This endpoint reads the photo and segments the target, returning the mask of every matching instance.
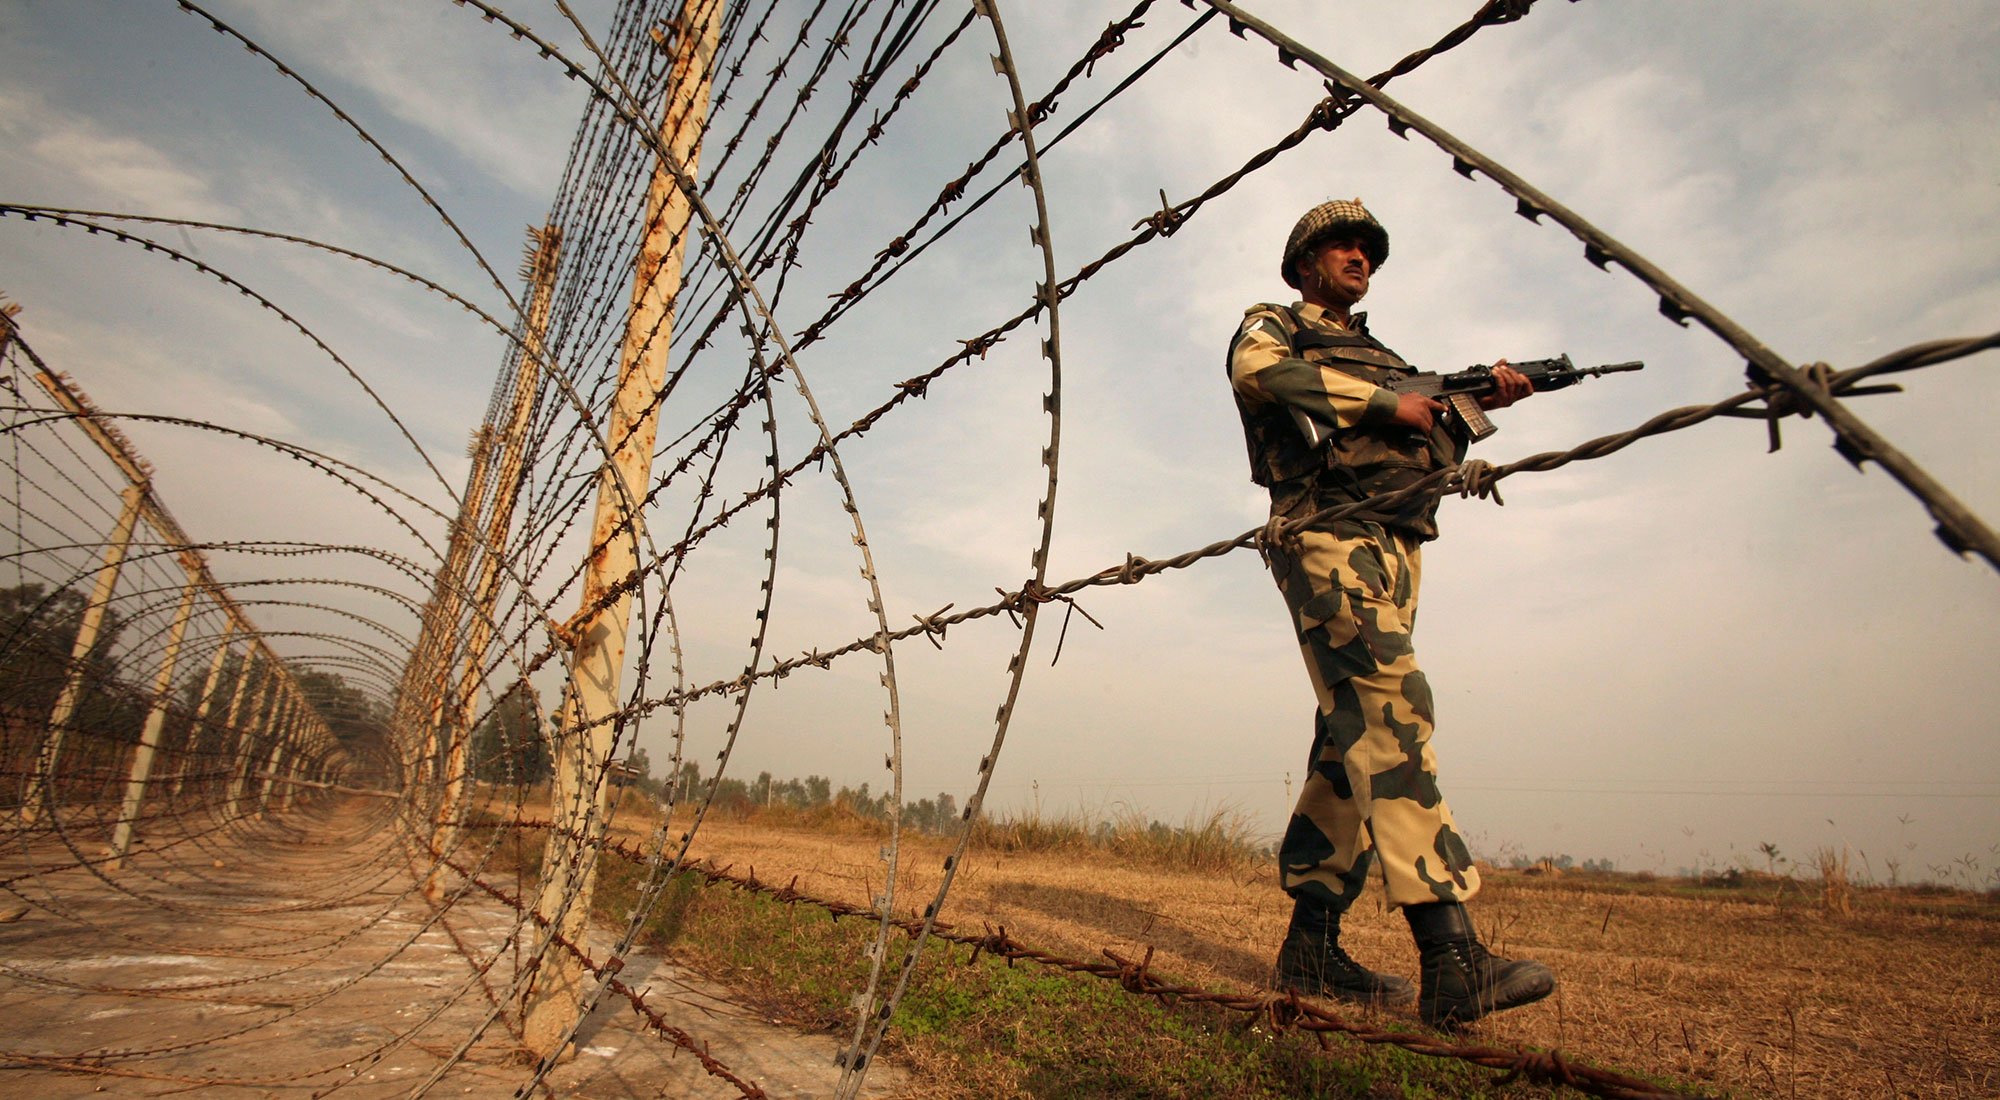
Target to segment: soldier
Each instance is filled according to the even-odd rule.
[[[1295,906],[1276,964],[1276,985],[1303,993],[1385,1004],[1418,1002],[1425,1023],[1449,1027],[1540,999],[1555,986],[1548,967],[1494,956],[1479,942],[1463,904],[1479,890],[1479,875],[1438,788],[1432,750],[1432,693],[1413,656],[1411,636],[1418,600],[1420,545],[1437,535],[1435,497],[1312,525],[1268,551],[1270,565],[1293,620],[1318,704],[1309,771],[1279,850],[1280,882]],[[1304,299],[1290,306],[1263,303],[1248,309],[1230,350],[1229,368],[1255,481],[1270,491],[1274,519],[1292,520],[1408,486],[1432,471],[1461,462],[1463,446],[1443,429],[1438,401],[1381,387],[1413,369],[1369,334],[1364,314],[1352,312],[1390,251],[1386,231],[1358,199],[1322,203],[1298,220],[1283,248],[1282,277]],[[1362,891],[1372,863],[1380,867],[1388,905],[1402,909],[1421,953],[1421,995],[1406,979],[1370,971],[1354,961],[1338,944],[1340,916]],[[1496,392],[1480,400],[1487,409],[1509,405],[1533,392],[1528,378],[1501,362],[1495,365]]]

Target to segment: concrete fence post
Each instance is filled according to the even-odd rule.
[[[141,484],[131,484],[121,493],[122,507],[106,545],[103,562],[98,571],[94,590],[83,612],[67,666],[64,683],[52,707],[34,771],[29,780],[21,811],[23,823],[39,821],[49,795],[49,786],[53,781],[65,734],[70,727],[82,694],[87,663],[101,630],[104,614],[113,595],[147,489]]]
[[[180,757],[179,767],[175,769],[170,797],[179,798],[189,771],[199,765],[197,754],[201,746],[203,726],[211,709],[218,684],[230,650],[230,641],[233,634],[234,622],[230,620],[225,623],[223,636],[215,651],[190,720],[185,744]]]
[[[560,233],[552,226],[529,231],[533,248],[524,267],[532,288],[508,419],[497,440],[499,449],[492,478],[492,504],[486,528],[478,579],[472,587],[472,601],[459,680],[446,705],[447,747],[443,791],[433,843],[438,862],[434,863],[425,885],[426,895],[436,901],[443,893],[444,859],[455,848],[463,821],[470,760],[468,750],[486,648],[491,640],[502,572],[500,567],[523,472],[530,416],[533,410],[557,270]],[[489,458],[494,440],[489,436],[485,442]],[[472,508],[475,495],[468,493],[467,508]]]
[[[199,592],[198,571],[191,566],[183,595],[174,617],[154,684],[153,697],[138,743],[134,751],[120,812],[110,848],[109,870],[120,869],[129,850],[135,826],[143,806],[150,773],[160,742],[172,689],[172,680],[189,617]]]
[[[595,519],[579,610],[564,630],[575,642],[559,728],[552,747],[555,759],[551,819],[536,900],[536,913],[572,944],[586,941],[599,840],[606,832],[606,774],[618,732],[611,716],[617,707],[630,613],[630,591],[610,595],[638,566],[636,548],[644,523],[635,506],[646,494],[657,427],[657,401],[664,379],[692,207],[665,163],[655,165],[648,191],[646,232],[639,256],[606,442],[609,450],[599,472]],[[696,172],[701,135],[706,124],[711,71],[719,33],[720,2],[693,1],[681,13],[659,137],[662,147],[691,175]],[[545,944],[524,1011],[524,1044],[542,1058],[561,1056],[582,1007],[584,972],[575,956]]]

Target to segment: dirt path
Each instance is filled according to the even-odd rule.
[[[100,877],[83,868],[32,872],[76,861],[59,839],[15,840],[0,850],[0,875],[30,910],[0,933],[0,1094],[51,1098],[196,1092],[205,1097],[403,1096],[445,1066],[431,1096],[509,1098],[528,1076],[527,1061],[503,1022],[488,1023],[495,997],[512,977],[513,910],[470,892],[442,911],[426,903],[383,822],[357,799],[140,855],[116,876]],[[650,957],[634,955],[622,975],[672,1022],[709,1044],[712,1056],[774,1097],[829,1096],[836,1078],[833,1037],[795,1034],[733,1003],[726,992]],[[739,1090],[706,1074],[696,1059],[642,1028],[626,1001],[608,997],[579,1034],[580,1055],[553,1071],[542,1094],[572,1097],[739,1096]],[[897,1088],[894,1067],[881,1065],[870,1075],[871,1096]],[[94,838],[80,831],[74,849],[90,857]],[[497,957],[484,980],[472,965]],[[477,1033],[462,1059],[452,1056]]]

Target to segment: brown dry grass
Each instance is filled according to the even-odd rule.
[[[1562,985],[1548,1001],[1482,1021],[1467,1037],[1479,1042],[1553,1047],[1615,1069],[1670,1077],[1703,1092],[1806,1097],[1981,1096],[2000,1095],[2000,911],[1992,903],[1948,909],[1877,899],[1840,918],[1796,888],[1697,897],[1636,893],[1631,879],[1574,874],[1555,881],[1499,872],[1472,907],[1488,943],[1502,952],[1554,966]],[[1261,986],[1289,911],[1268,867],[1247,865],[1232,873],[1176,873],[1119,864],[1106,855],[984,852],[967,857],[942,918],[963,927],[1001,926],[1022,942],[1076,958],[1097,958],[1104,947],[1135,955],[1152,946],[1159,973],[1205,986],[1240,989]],[[696,841],[697,852],[776,883],[796,878],[808,893],[860,903],[882,887],[881,840],[858,831],[843,835],[710,820]],[[1385,912],[1372,889],[1350,916],[1344,940],[1360,959],[1414,977],[1417,961],[1401,919]],[[947,849],[936,839],[906,839],[906,872],[895,899],[906,913],[928,901]]]
[[[1853,915],[1853,892],[1849,875],[1849,853],[1844,845],[1837,854],[1830,848],[1820,848],[1815,858],[1821,881],[1821,905],[1827,914],[1838,917],[1848,917]]]
[[[1541,960],[1558,972],[1558,992],[1544,1002],[1488,1018],[1464,1034],[1466,1042],[1553,1048],[1612,1069],[1672,1079],[1702,1094],[1826,1098],[2000,1097],[2000,897],[1913,889],[1862,889],[1848,882],[1841,856],[1825,852],[1818,883],[1747,872],[1734,888],[1700,889],[1647,877],[1580,873],[1540,876],[1483,868],[1487,886],[1471,907],[1487,945],[1504,954]],[[1076,845],[1057,852],[974,850],[962,865],[941,919],[962,928],[1001,927],[1022,943],[1070,957],[1096,960],[1106,948],[1134,958],[1152,947],[1156,973],[1217,990],[1261,988],[1290,911],[1268,862],[1200,873],[1163,870]],[[816,896],[863,904],[883,888],[882,832],[875,822],[823,815],[808,826],[708,818],[693,853]],[[1385,911],[1374,885],[1344,922],[1343,943],[1365,964],[1415,978],[1417,957],[1401,918]],[[949,847],[938,838],[908,834],[894,908],[908,914],[930,901]],[[657,821],[628,802],[616,831],[639,836]],[[1389,1010],[1388,1017],[1413,1023],[1414,1010]]]

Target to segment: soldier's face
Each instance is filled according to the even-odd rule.
[[[1349,307],[1359,302],[1367,293],[1372,266],[1359,239],[1350,237],[1335,237],[1319,245],[1312,251],[1310,268],[1305,274],[1302,289],[1308,300],[1323,306]]]

